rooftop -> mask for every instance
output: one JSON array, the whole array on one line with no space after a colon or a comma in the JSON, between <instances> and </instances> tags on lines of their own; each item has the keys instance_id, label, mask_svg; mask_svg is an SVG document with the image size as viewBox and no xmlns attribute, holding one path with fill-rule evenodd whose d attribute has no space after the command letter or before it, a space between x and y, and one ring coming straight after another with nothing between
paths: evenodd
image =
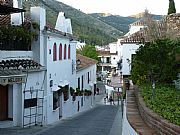
<instances>
[{"instance_id":1,"label":"rooftop","mask_svg":"<svg viewBox=\"0 0 180 135\"><path fill-rule=\"evenodd\" d=\"M12 70L25 70L29 69L27 70L40 69L42 66L41 65L33 60L29 59L17 59L19 60L15 59L12 59L8 60L2 60L0 63L0 72L1 70L3 74L5 71ZM1 73L0 75L2 75Z\"/></svg>"},{"instance_id":2,"label":"rooftop","mask_svg":"<svg viewBox=\"0 0 180 135\"><path fill-rule=\"evenodd\" d=\"M76 60L80 60L81 62L78 66L78 63L76 68L78 72L79 71L93 65L97 64L98 61L88 57L84 56L80 54L76 54Z\"/></svg>"}]
</instances>

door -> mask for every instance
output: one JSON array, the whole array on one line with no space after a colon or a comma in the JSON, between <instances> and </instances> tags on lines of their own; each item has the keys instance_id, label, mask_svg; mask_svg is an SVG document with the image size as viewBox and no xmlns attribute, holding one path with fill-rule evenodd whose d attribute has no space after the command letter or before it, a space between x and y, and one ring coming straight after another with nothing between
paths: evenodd
<instances>
[{"instance_id":1,"label":"door","mask_svg":"<svg viewBox=\"0 0 180 135\"><path fill-rule=\"evenodd\" d=\"M4 86L0 85L0 120L7 120L8 118L8 86Z\"/></svg>"}]
</instances>

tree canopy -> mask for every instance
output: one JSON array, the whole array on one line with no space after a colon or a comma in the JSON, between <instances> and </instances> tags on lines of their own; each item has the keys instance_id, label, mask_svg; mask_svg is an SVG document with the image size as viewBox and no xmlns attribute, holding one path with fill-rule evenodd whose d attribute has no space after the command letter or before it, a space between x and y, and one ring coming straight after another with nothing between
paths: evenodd
<instances>
[{"instance_id":1,"label":"tree canopy","mask_svg":"<svg viewBox=\"0 0 180 135\"><path fill-rule=\"evenodd\" d=\"M88 57L99 61L98 55L98 51L97 53L95 46L91 45L86 45L81 48L82 49L77 50L77 52L84 56L87 56Z\"/></svg>"},{"instance_id":2,"label":"tree canopy","mask_svg":"<svg viewBox=\"0 0 180 135\"><path fill-rule=\"evenodd\" d=\"M174 13L176 13L175 3L174 0L169 0L169 6L168 11L168 15Z\"/></svg>"},{"instance_id":3,"label":"tree canopy","mask_svg":"<svg viewBox=\"0 0 180 135\"><path fill-rule=\"evenodd\" d=\"M136 53L136 55L132 62L132 67L131 76L134 83L136 83L141 84L146 82L150 82L153 80L154 80L161 83L170 83L176 78L178 71L178 66L180 63L178 60L177 62L175 56L176 58L177 51L179 48L180 41L178 40L162 39L158 39L153 42L144 43L146 44L140 47Z\"/></svg>"}]
</instances>

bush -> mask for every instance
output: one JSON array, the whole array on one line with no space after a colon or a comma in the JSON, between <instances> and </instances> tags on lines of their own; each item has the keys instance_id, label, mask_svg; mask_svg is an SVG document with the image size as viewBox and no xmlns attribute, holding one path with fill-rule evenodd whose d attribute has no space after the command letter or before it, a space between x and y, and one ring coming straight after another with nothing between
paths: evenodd
<instances>
[{"instance_id":1,"label":"bush","mask_svg":"<svg viewBox=\"0 0 180 135\"><path fill-rule=\"evenodd\" d=\"M141 94L144 99L145 102L147 106L155 112L157 113L164 118L175 124L180 125L180 91L178 91L175 89L171 87L163 86L157 86L155 90L155 95L153 100L152 95L152 88L149 84L149 86L146 85L146 86L141 87Z\"/></svg>"},{"instance_id":2,"label":"bush","mask_svg":"<svg viewBox=\"0 0 180 135\"><path fill-rule=\"evenodd\" d=\"M101 77L97 77L97 81L101 81Z\"/></svg>"}]
</instances>

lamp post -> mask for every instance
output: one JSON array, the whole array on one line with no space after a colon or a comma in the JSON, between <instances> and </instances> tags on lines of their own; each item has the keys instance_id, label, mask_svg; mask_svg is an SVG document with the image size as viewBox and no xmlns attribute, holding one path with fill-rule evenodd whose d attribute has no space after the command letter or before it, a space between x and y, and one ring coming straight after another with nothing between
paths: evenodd
<instances>
[{"instance_id":1,"label":"lamp post","mask_svg":"<svg viewBox=\"0 0 180 135\"><path fill-rule=\"evenodd\" d=\"M103 72L103 65L104 61L104 57L103 55L101 60L102 66L102 74Z\"/></svg>"}]
</instances>

